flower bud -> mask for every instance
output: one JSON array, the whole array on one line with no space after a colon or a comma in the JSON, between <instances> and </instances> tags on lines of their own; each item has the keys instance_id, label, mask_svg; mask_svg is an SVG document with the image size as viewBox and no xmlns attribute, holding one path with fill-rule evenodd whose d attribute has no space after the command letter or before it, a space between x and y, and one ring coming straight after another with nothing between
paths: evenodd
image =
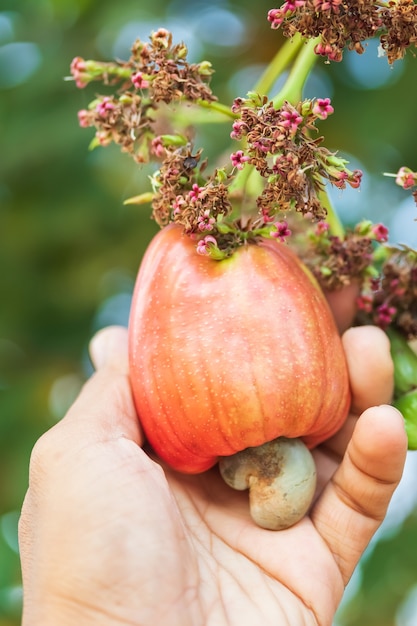
<instances>
[{"instance_id":1,"label":"flower bud","mask_svg":"<svg viewBox=\"0 0 417 626\"><path fill-rule=\"evenodd\" d=\"M213 70L212 65L209 61L204 61L198 64L198 73L202 76L210 76L213 74Z\"/></svg>"}]
</instances>

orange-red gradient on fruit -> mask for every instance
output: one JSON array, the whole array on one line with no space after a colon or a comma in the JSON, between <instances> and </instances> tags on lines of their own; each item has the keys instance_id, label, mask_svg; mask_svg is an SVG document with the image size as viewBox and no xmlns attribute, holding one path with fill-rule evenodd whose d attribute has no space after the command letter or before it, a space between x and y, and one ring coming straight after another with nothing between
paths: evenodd
<instances>
[{"instance_id":1,"label":"orange-red gradient on fruit","mask_svg":"<svg viewBox=\"0 0 417 626\"><path fill-rule=\"evenodd\" d=\"M148 440L157 454L172 467L182 472L197 473L214 466L219 456L227 456L243 449L261 444L280 436L301 437L310 448L328 438L340 428L347 415L350 399L348 377L342 345L329 307L315 280L287 245L271 240L241 246L230 258L220 261L196 254L194 241L174 224L160 231L151 243L143 259L136 283L129 326L130 372L135 405Z\"/></svg>"}]
</instances>

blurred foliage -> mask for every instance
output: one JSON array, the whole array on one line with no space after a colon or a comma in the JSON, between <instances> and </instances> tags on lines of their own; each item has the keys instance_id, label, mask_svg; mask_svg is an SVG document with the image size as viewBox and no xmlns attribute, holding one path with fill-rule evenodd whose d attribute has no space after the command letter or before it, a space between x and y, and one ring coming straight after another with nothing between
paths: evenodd
<instances>
[{"instance_id":1,"label":"blurred foliage","mask_svg":"<svg viewBox=\"0 0 417 626\"><path fill-rule=\"evenodd\" d=\"M150 30L165 25L190 46L190 54L211 60L216 70L212 86L223 101L230 103L236 95L245 95L255 71L270 59L281 41L279 34L270 30L265 18L270 2L258 0L255 13L253 0L214 0L209 4L201 0L126 0L116 3L111 0L0 0L0 115L2 150L0 161L0 291L2 299L0 319L0 626L19 624L21 590L16 533L18 514L25 492L30 451L37 438L62 416L90 370L87 354L88 341L94 331L108 323L126 323L134 277L145 247L156 230L147 207L123 207L123 199L143 191L148 169L137 167L115 149L88 151L89 132L78 127L76 113L90 102L94 90L78 91L72 82L63 81L73 57L109 59L128 50L136 34L145 38ZM336 66L320 65L309 83L310 96L331 96L337 113L325 123L326 145L360 162L368 175L369 184L361 195L338 198L345 221L363 217L391 220L391 208L406 197L381 175L381 171L396 171L401 164L417 168L414 144L409 137L414 124L417 60L408 55L400 70L390 70L376 88L368 88L372 81L361 82L351 58ZM413 511L390 540L382 540L363 563L363 587L340 613L342 626L387 626L394 623L396 610L417 580L416 554L413 545L417 531L417 517ZM201 140L209 155L228 145L228 129L218 124L201 133ZM373 79L376 53L362 58Z\"/></svg>"}]
</instances>

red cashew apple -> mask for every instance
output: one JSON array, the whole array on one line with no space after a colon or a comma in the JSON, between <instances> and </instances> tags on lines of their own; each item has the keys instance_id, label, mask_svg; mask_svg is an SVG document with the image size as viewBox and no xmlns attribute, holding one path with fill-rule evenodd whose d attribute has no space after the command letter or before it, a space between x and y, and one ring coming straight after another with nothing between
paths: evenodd
<instances>
[{"instance_id":1,"label":"red cashew apple","mask_svg":"<svg viewBox=\"0 0 417 626\"><path fill-rule=\"evenodd\" d=\"M213 466L219 459L278 438L301 438L310 449L328 438L340 428L346 417L350 401L348 377L341 341L327 302L313 276L287 245L270 239L242 245L231 257L218 261L196 253L196 243L177 225L169 225L160 231L152 241L142 261L135 288L129 326L130 369L134 401L147 438L157 455L174 469L187 473L200 473Z\"/></svg>"}]
</instances>

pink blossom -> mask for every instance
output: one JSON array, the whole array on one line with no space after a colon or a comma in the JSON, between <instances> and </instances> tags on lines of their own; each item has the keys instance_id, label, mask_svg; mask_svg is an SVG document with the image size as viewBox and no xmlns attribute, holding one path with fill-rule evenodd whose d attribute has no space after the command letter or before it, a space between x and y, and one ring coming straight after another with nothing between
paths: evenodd
<instances>
[{"instance_id":1,"label":"pink blossom","mask_svg":"<svg viewBox=\"0 0 417 626\"><path fill-rule=\"evenodd\" d=\"M200 187L198 184L194 183L191 190L189 192L189 196L191 200L196 200L201 198L201 193L204 189L204 187Z\"/></svg>"},{"instance_id":2,"label":"pink blossom","mask_svg":"<svg viewBox=\"0 0 417 626\"><path fill-rule=\"evenodd\" d=\"M177 195L172 205L173 213L173 215L177 215L181 213L182 209L186 203L185 199L181 195Z\"/></svg>"},{"instance_id":3,"label":"pink blossom","mask_svg":"<svg viewBox=\"0 0 417 626\"><path fill-rule=\"evenodd\" d=\"M298 112L294 110L295 111L284 110L281 114L281 118L283 118L282 127L289 128L291 133L295 135L299 125L303 122L303 118Z\"/></svg>"},{"instance_id":4,"label":"pink blossom","mask_svg":"<svg viewBox=\"0 0 417 626\"><path fill-rule=\"evenodd\" d=\"M246 127L246 125L243 121L239 120L237 120L233 123L232 127L233 129L231 133L230 132L230 137L237 140L241 139L242 135L243 132Z\"/></svg>"},{"instance_id":5,"label":"pink blossom","mask_svg":"<svg viewBox=\"0 0 417 626\"><path fill-rule=\"evenodd\" d=\"M90 115L88 110L84 109L78 111L78 117L79 125L84 128L89 127L90 125Z\"/></svg>"},{"instance_id":6,"label":"pink blossom","mask_svg":"<svg viewBox=\"0 0 417 626\"><path fill-rule=\"evenodd\" d=\"M344 189L346 185L346 181L349 179L349 175L352 175L352 173L345 169L339 169L341 162L339 166L335 165L329 165L325 168L330 181L332 184L341 189Z\"/></svg>"},{"instance_id":7,"label":"pink blossom","mask_svg":"<svg viewBox=\"0 0 417 626\"><path fill-rule=\"evenodd\" d=\"M393 318L397 311L396 307L390 306L386 303L384 303L377 308L377 322L383 329L387 326L392 322Z\"/></svg>"},{"instance_id":8,"label":"pink blossom","mask_svg":"<svg viewBox=\"0 0 417 626\"><path fill-rule=\"evenodd\" d=\"M283 243L287 237L291 235L291 231L288 227L288 223L285 221L280 221L282 222L277 222L272 225L277 229L275 231L271 231L270 233L271 237L276 238Z\"/></svg>"},{"instance_id":9,"label":"pink blossom","mask_svg":"<svg viewBox=\"0 0 417 626\"><path fill-rule=\"evenodd\" d=\"M115 109L115 105L114 102L112 102L110 97L104 97L103 100L98 103L96 107L96 111L100 116L104 118L108 116L108 114L110 111Z\"/></svg>"},{"instance_id":10,"label":"pink blossom","mask_svg":"<svg viewBox=\"0 0 417 626\"><path fill-rule=\"evenodd\" d=\"M296 11L297 8L305 5L305 0L287 0L281 8L281 9L284 13L287 12L292 12Z\"/></svg>"},{"instance_id":11,"label":"pink blossom","mask_svg":"<svg viewBox=\"0 0 417 626\"><path fill-rule=\"evenodd\" d=\"M326 57L331 61L338 62L342 60L343 55L342 51L335 47L329 44L324 44L320 42L315 46L314 50L315 54Z\"/></svg>"},{"instance_id":12,"label":"pink blossom","mask_svg":"<svg viewBox=\"0 0 417 626\"><path fill-rule=\"evenodd\" d=\"M233 166L241 170L244 167L244 163L250 160L248 156L244 155L244 153L241 149L230 155L230 158L232 162Z\"/></svg>"},{"instance_id":13,"label":"pink blossom","mask_svg":"<svg viewBox=\"0 0 417 626\"><path fill-rule=\"evenodd\" d=\"M244 99L240 97L236 97L238 98L235 98L231 107L231 111L234 113L238 113L244 103Z\"/></svg>"},{"instance_id":14,"label":"pink blossom","mask_svg":"<svg viewBox=\"0 0 417 626\"><path fill-rule=\"evenodd\" d=\"M349 184L352 188L358 188L360 185L363 174L362 170L356 169L349 176L347 180Z\"/></svg>"},{"instance_id":15,"label":"pink blossom","mask_svg":"<svg viewBox=\"0 0 417 626\"><path fill-rule=\"evenodd\" d=\"M209 236L206 236L198 242L196 250L198 254L206 256L210 254L210 248L213 246L217 247L217 243L216 239L212 236L208 235Z\"/></svg>"},{"instance_id":16,"label":"pink blossom","mask_svg":"<svg viewBox=\"0 0 417 626\"><path fill-rule=\"evenodd\" d=\"M387 227L383 224L379 223L372 226L371 231L377 241L382 243L387 241L389 232Z\"/></svg>"},{"instance_id":17,"label":"pink blossom","mask_svg":"<svg viewBox=\"0 0 417 626\"><path fill-rule=\"evenodd\" d=\"M370 280L370 286L373 292L379 291L379 290L381 286L381 277L372 277Z\"/></svg>"},{"instance_id":18,"label":"pink blossom","mask_svg":"<svg viewBox=\"0 0 417 626\"><path fill-rule=\"evenodd\" d=\"M267 19L271 24L271 28L273 29L277 29L281 25L284 20L285 14L283 10L281 9L271 9L268 13Z\"/></svg>"},{"instance_id":19,"label":"pink blossom","mask_svg":"<svg viewBox=\"0 0 417 626\"><path fill-rule=\"evenodd\" d=\"M313 106L312 112L318 117L323 120L327 118L331 114L335 111L331 103L330 98L318 98L315 102Z\"/></svg>"},{"instance_id":20,"label":"pink blossom","mask_svg":"<svg viewBox=\"0 0 417 626\"><path fill-rule=\"evenodd\" d=\"M70 66L70 70L72 75L75 80L76 86L79 88L83 88L89 83L88 75L86 71L86 64L84 59L80 57L75 57L72 61Z\"/></svg>"},{"instance_id":21,"label":"pink blossom","mask_svg":"<svg viewBox=\"0 0 417 626\"><path fill-rule=\"evenodd\" d=\"M359 310L363 310L364 312L369 313L372 311L372 305L373 301L372 296L363 294L363 295L358 296L356 303Z\"/></svg>"},{"instance_id":22,"label":"pink blossom","mask_svg":"<svg viewBox=\"0 0 417 626\"><path fill-rule=\"evenodd\" d=\"M163 157L165 153L165 149L161 136L156 136L151 142L151 150L155 156L159 157Z\"/></svg>"},{"instance_id":23,"label":"pink blossom","mask_svg":"<svg viewBox=\"0 0 417 626\"><path fill-rule=\"evenodd\" d=\"M314 50L315 54L322 56L329 56L333 51L333 47L329 44L324 44L320 42L315 46Z\"/></svg>"},{"instance_id":24,"label":"pink blossom","mask_svg":"<svg viewBox=\"0 0 417 626\"><path fill-rule=\"evenodd\" d=\"M314 0L314 8L318 11L325 11L330 10L334 12L335 13L339 13L339 5L341 4L342 0Z\"/></svg>"},{"instance_id":25,"label":"pink blossom","mask_svg":"<svg viewBox=\"0 0 417 626\"><path fill-rule=\"evenodd\" d=\"M328 232L330 227L328 223L323 221L319 221L316 226L315 231L316 235L320 236L321 235L327 232Z\"/></svg>"},{"instance_id":26,"label":"pink blossom","mask_svg":"<svg viewBox=\"0 0 417 626\"><path fill-rule=\"evenodd\" d=\"M257 149L261 152L266 153L268 153L271 147L271 140L267 138L262 138L259 140L254 141L252 145L254 147L253 148Z\"/></svg>"},{"instance_id":27,"label":"pink blossom","mask_svg":"<svg viewBox=\"0 0 417 626\"><path fill-rule=\"evenodd\" d=\"M145 89L149 87L149 81L144 78L142 72L137 72L131 76L131 80L133 84L136 89Z\"/></svg>"},{"instance_id":28,"label":"pink blossom","mask_svg":"<svg viewBox=\"0 0 417 626\"><path fill-rule=\"evenodd\" d=\"M198 223L198 229L201 231L209 231L213 230L213 225L215 222L215 218L213 218L210 214L210 210L206 209L203 214L199 216L197 221Z\"/></svg>"},{"instance_id":29,"label":"pink blossom","mask_svg":"<svg viewBox=\"0 0 417 626\"><path fill-rule=\"evenodd\" d=\"M402 167L398 170L395 181L395 183L405 189L408 189L412 187L416 184L416 173L412 172L410 168Z\"/></svg>"},{"instance_id":30,"label":"pink blossom","mask_svg":"<svg viewBox=\"0 0 417 626\"><path fill-rule=\"evenodd\" d=\"M405 287L401 285L400 280L397 278L390 281L390 292L395 295L398 296L403 296L406 292L406 291Z\"/></svg>"}]
</instances>

